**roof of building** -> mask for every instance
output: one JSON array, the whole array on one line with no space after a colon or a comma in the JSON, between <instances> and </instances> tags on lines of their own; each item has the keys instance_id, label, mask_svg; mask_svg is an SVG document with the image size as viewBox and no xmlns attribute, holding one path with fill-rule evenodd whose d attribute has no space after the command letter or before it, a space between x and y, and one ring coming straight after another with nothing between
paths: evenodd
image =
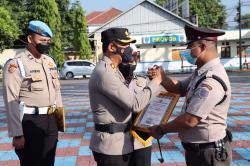
<instances>
[{"instance_id":1,"label":"roof of building","mask_svg":"<svg viewBox=\"0 0 250 166\"><path fill-rule=\"evenodd\" d=\"M105 11L98 11L92 12L86 16L88 25L101 25L106 23L115 17L121 14L123 12L120 10L115 8L111 8Z\"/></svg>"},{"instance_id":2,"label":"roof of building","mask_svg":"<svg viewBox=\"0 0 250 166\"><path fill-rule=\"evenodd\" d=\"M93 32L88 35L90 36L92 35L107 25L114 21L118 19L132 10L138 6L144 3L148 3L152 5L153 6L154 6L168 14L172 16L177 20L179 20L185 24L196 26L196 25L185 19L173 13L159 5L154 2L153 2L149 0L143 0L141 1L137 4L133 6L129 9L128 10L121 13L111 19L104 24L102 25Z\"/></svg>"},{"instance_id":3,"label":"roof of building","mask_svg":"<svg viewBox=\"0 0 250 166\"><path fill-rule=\"evenodd\" d=\"M87 21L88 21L94 18L102 13L104 11L95 11L93 12L92 12L87 15L86 16Z\"/></svg>"}]
</instances>

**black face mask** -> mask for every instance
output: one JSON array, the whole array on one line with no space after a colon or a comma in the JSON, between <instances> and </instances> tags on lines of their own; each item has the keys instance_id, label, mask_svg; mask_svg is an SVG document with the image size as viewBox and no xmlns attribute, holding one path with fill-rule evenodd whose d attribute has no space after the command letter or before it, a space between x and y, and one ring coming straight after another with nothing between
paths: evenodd
<instances>
[{"instance_id":1,"label":"black face mask","mask_svg":"<svg viewBox=\"0 0 250 166\"><path fill-rule=\"evenodd\" d=\"M128 64L127 64L122 63L118 65L118 67L120 71L126 80L128 80L132 79L134 70L136 69L136 65Z\"/></svg>"},{"instance_id":2,"label":"black face mask","mask_svg":"<svg viewBox=\"0 0 250 166\"><path fill-rule=\"evenodd\" d=\"M48 52L50 48L51 45L50 44L38 43L40 44L36 44L36 48L39 53L44 54L48 54Z\"/></svg>"},{"instance_id":3,"label":"black face mask","mask_svg":"<svg viewBox=\"0 0 250 166\"><path fill-rule=\"evenodd\" d=\"M129 62L133 61L133 55L132 57L133 49L129 46L125 48L120 47L115 44L116 48L116 52L114 53L119 54L120 54L122 58L122 62L128 63Z\"/></svg>"}]
</instances>

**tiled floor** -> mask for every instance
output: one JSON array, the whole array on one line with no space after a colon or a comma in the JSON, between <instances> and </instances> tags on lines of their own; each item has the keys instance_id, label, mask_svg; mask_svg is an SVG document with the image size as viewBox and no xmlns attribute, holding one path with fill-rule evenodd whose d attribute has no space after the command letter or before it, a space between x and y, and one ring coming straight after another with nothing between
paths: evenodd
<instances>
[{"instance_id":1,"label":"tiled floor","mask_svg":"<svg viewBox=\"0 0 250 166\"><path fill-rule=\"evenodd\" d=\"M87 88L87 82L85 85L73 86L62 86L62 91L64 104L67 111L66 114L66 121L67 129L65 133L60 133L57 151L55 166L72 166L76 165L87 166L94 166L96 165L88 146L91 135L91 131L93 130L93 126L92 115L90 109ZM233 166L250 166L250 96L250 83L234 82L236 83L232 83L232 99L229 113L228 124L229 128L233 131L234 140L232 144L233 146ZM165 161L164 164L160 164L158 160L160 156L157 144L155 140L153 145L152 162L153 166L161 165L170 166L184 166L185 162L183 149L178 138L177 134L169 134L164 136L161 140L163 155ZM18 166L18 159L11 146L11 140L7 135L7 129L6 118L2 96L0 96L0 166ZM184 99L182 98L178 103L174 113L173 112L173 117L179 113Z\"/></svg>"}]
</instances>

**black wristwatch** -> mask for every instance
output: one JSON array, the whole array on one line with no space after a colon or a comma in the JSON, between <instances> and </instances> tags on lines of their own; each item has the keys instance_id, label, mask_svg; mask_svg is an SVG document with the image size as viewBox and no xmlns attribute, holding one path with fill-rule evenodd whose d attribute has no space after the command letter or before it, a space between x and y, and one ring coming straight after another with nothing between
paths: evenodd
<instances>
[{"instance_id":1,"label":"black wristwatch","mask_svg":"<svg viewBox=\"0 0 250 166\"><path fill-rule=\"evenodd\" d=\"M14 136L15 139L19 139L23 137L23 135L19 136Z\"/></svg>"}]
</instances>

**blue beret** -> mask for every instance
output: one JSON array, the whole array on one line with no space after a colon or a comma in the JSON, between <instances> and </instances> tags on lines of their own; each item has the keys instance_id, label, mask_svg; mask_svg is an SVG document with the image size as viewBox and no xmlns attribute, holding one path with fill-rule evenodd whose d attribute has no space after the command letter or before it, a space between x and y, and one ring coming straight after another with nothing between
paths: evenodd
<instances>
[{"instance_id":1,"label":"blue beret","mask_svg":"<svg viewBox=\"0 0 250 166\"><path fill-rule=\"evenodd\" d=\"M47 24L41 21L36 20L34 21L30 21L29 24L28 29L37 34L42 35L40 36L52 37L53 35L52 31L51 30Z\"/></svg>"}]
</instances>

